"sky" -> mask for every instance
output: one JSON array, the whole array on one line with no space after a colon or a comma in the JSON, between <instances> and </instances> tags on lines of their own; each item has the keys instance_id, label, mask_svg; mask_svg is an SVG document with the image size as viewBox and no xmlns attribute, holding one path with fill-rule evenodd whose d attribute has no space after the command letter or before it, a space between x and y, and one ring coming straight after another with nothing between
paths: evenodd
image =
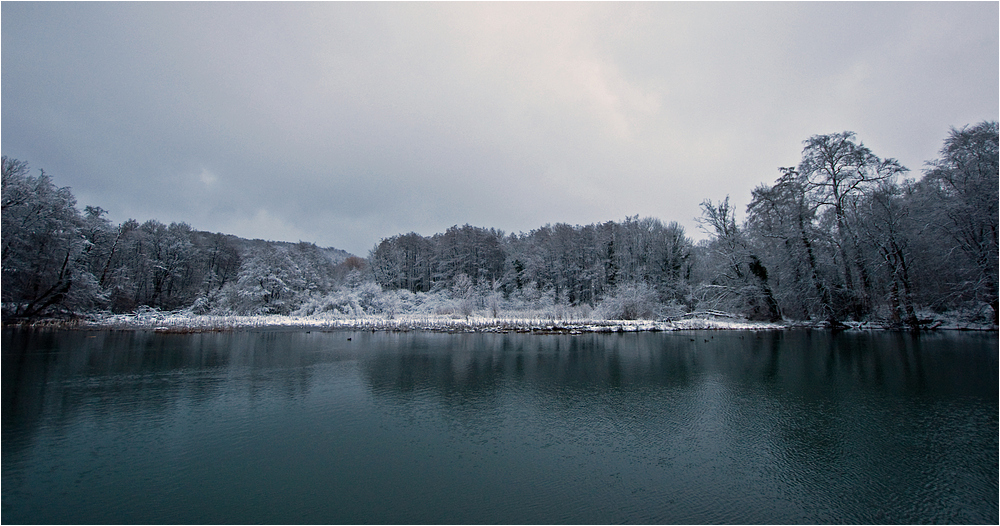
<instances>
[{"instance_id":1,"label":"sky","mask_svg":"<svg viewBox=\"0 0 1000 526\"><path fill-rule=\"evenodd\" d=\"M702 201L729 198L743 211L754 187L775 182L779 167L797 165L807 137L850 130L878 156L896 158L918 178L927 160L935 159L950 128L999 118L998 2L607 3L325 2L122 3L4 2L0 6L2 70L2 153L50 173L56 186L69 186L82 206L101 206L115 224L128 219L186 222L196 229L271 240L315 242L364 256L383 238L412 231L429 236L463 223L517 233L558 222L583 225L639 215L679 222L694 239L705 237L696 223Z\"/></svg>"}]
</instances>

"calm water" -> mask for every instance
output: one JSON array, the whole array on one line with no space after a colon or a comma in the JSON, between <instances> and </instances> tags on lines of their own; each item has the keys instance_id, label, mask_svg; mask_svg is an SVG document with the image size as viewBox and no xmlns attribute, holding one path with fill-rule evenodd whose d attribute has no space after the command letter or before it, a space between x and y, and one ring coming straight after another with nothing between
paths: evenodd
<instances>
[{"instance_id":1,"label":"calm water","mask_svg":"<svg viewBox=\"0 0 1000 526\"><path fill-rule=\"evenodd\" d=\"M130 332L27 332L3 331L2 522L7 523L787 523L998 523L998 335L789 332L706 332L568 336L400 333L247 332L183 335Z\"/></svg>"}]
</instances>

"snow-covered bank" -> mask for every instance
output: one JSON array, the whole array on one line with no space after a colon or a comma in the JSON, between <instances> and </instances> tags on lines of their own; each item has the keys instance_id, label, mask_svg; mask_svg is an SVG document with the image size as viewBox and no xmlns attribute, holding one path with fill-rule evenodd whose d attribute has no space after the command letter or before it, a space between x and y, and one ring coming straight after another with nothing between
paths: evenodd
<instances>
[{"instance_id":1,"label":"snow-covered bank","mask_svg":"<svg viewBox=\"0 0 1000 526\"><path fill-rule=\"evenodd\" d=\"M550 317L484 316L457 317L453 315L408 315L391 317L376 315L351 317L324 315L302 316L268 315L244 316L195 315L188 312L164 312L152 310L144 310L138 313L93 316L69 321L40 323L36 325L57 328L103 329L118 330L151 330L176 333L263 329L355 330L392 331L481 332L560 333L574 334L591 332L644 332L694 330L777 330L801 328L829 328L823 323L785 321L777 323L749 321L736 316L714 312L700 312L673 319L645 320L558 319ZM927 329L992 330L997 328L952 321L938 320ZM881 324L869 322L844 322L846 330L883 330L889 328Z\"/></svg>"},{"instance_id":2,"label":"snow-covered bank","mask_svg":"<svg viewBox=\"0 0 1000 526\"><path fill-rule=\"evenodd\" d=\"M79 322L78 327L91 329L150 329L165 332L192 332L268 328L340 330L410 331L415 330L446 332L520 332L553 333L669 331L699 329L772 330L786 328L784 324L762 323L723 319L697 318L668 321L636 320L558 320L537 318L491 317L472 316L458 319L448 316L407 316L390 319L380 316L369 316L353 318L303 317L274 315L262 316L201 316L163 314L159 315L119 315Z\"/></svg>"}]
</instances>

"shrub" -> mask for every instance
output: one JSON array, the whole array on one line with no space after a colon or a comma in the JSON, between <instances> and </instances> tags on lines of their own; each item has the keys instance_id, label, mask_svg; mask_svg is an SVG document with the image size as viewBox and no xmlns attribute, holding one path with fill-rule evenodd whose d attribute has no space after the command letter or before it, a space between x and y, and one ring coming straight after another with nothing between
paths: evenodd
<instances>
[{"instance_id":1,"label":"shrub","mask_svg":"<svg viewBox=\"0 0 1000 526\"><path fill-rule=\"evenodd\" d=\"M656 290L644 282L631 282L619 284L615 289L613 293L605 298L598 306L595 311L595 316L599 318L608 319L633 320L640 319L653 319L657 317L658 303Z\"/></svg>"}]
</instances>

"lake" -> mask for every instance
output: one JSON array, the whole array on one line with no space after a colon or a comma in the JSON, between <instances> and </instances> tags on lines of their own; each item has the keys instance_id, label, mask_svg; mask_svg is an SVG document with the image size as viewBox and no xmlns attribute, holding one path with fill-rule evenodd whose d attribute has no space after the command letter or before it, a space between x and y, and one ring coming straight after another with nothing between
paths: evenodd
<instances>
[{"instance_id":1,"label":"lake","mask_svg":"<svg viewBox=\"0 0 1000 526\"><path fill-rule=\"evenodd\" d=\"M790 331L711 331L571 335L332 332L283 330L188 334L100 331L32 331L2 330L2 523L779 523L998 523L998 333L926 333Z\"/></svg>"}]
</instances>

